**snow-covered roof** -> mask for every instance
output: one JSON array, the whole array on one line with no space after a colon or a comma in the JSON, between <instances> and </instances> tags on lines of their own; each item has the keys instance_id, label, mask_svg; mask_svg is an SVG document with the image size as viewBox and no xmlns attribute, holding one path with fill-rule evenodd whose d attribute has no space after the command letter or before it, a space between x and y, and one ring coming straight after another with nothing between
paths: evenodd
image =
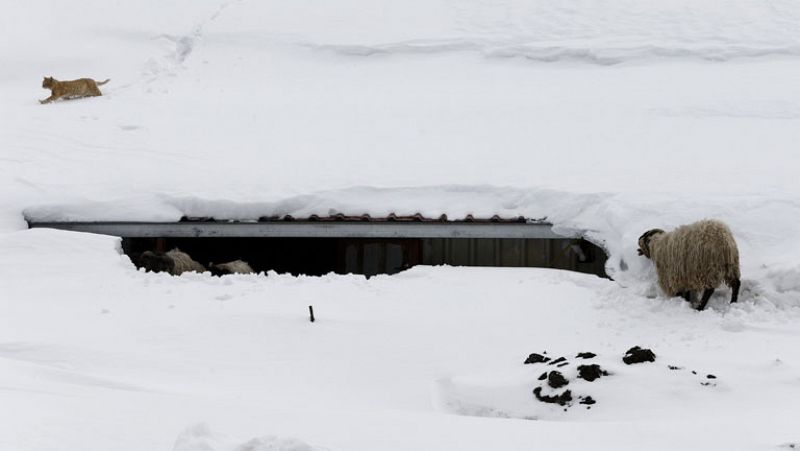
<instances>
[{"instance_id":1,"label":"snow-covered roof","mask_svg":"<svg viewBox=\"0 0 800 451\"><path fill-rule=\"evenodd\" d=\"M392 213L387 216L375 218L369 215L349 216L341 214L323 217L313 215L307 218L295 218L291 216L260 218L256 221L234 221L211 218L182 218L177 222L134 222L106 221L80 222L64 221L42 222L28 219L29 228L47 228L104 234L127 237L291 237L426 238L512 238L535 239L560 239L581 236L581 231L557 234L552 231L552 225L544 219L502 218L495 216L488 218L476 218L472 216L451 219L444 215L437 218L429 218L422 215L400 216Z\"/></svg>"}]
</instances>

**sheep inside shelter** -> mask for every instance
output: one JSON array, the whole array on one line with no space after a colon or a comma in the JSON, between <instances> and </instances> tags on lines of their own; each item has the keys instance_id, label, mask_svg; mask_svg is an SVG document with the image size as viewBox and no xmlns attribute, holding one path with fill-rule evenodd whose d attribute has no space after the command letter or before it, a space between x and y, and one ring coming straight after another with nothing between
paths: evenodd
<instances>
[{"instance_id":1,"label":"sheep inside shelter","mask_svg":"<svg viewBox=\"0 0 800 451\"><path fill-rule=\"evenodd\" d=\"M543 267L574 271L608 277L605 271L607 256L602 248L588 241L572 239L462 238L309 238L241 237L123 237L122 249L140 267L141 254L148 251L156 253L177 247L196 261L204 263L212 275L250 272L214 267L233 263L239 260L247 263L254 273L270 273L316 276L331 274L361 274L369 277L380 274L396 274L418 265L436 265L498 267Z\"/></svg>"},{"instance_id":2,"label":"sheep inside shelter","mask_svg":"<svg viewBox=\"0 0 800 451\"><path fill-rule=\"evenodd\" d=\"M217 264L210 263L208 267L212 275L220 276L230 274L253 274L255 272L248 262L238 259L230 262Z\"/></svg>"},{"instance_id":3,"label":"sheep inside shelter","mask_svg":"<svg viewBox=\"0 0 800 451\"><path fill-rule=\"evenodd\" d=\"M173 275L179 275L183 273L192 271L200 273L205 272L206 268L201 264L194 260L186 253L176 248L164 253L149 251L143 252L139 258L139 266L143 268L147 271L156 272L167 272Z\"/></svg>"}]
</instances>

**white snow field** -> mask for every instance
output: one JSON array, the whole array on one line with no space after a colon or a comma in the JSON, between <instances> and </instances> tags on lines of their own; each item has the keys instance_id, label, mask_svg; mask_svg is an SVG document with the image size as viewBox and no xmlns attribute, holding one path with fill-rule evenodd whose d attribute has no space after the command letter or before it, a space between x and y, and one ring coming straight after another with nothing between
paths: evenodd
<instances>
[{"instance_id":1,"label":"white snow field","mask_svg":"<svg viewBox=\"0 0 800 451\"><path fill-rule=\"evenodd\" d=\"M100 1L36 0L4 3L0 19L0 450L31 451L501 450L788 449L800 446L800 168L797 157L800 127L800 3L788 0L496 0ZM281 214L347 213L548 217L558 230L579 230L609 251L609 280L556 270L418 267L394 276L293 277L279 274L215 277L206 274L169 275L139 272L121 251L119 238L27 228L25 220L176 220L184 215L245 220ZM729 223L740 246L743 279L740 303L728 305L729 289L719 289L704 313L657 291L652 264L636 254L636 238L648 228L670 228L710 216ZM597 404L562 407L537 401L532 392L547 364L522 365L528 354L545 352L571 359L563 370L575 395L592 396ZM51 93L40 88L42 77L111 79L100 97L39 105ZM609 375L593 382L576 379L575 353L590 350ZM653 349L656 362L625 366L620 358L634 344ZM318 322L308 322L307 305L314 305Z\"/></svg>"}]
</instances>

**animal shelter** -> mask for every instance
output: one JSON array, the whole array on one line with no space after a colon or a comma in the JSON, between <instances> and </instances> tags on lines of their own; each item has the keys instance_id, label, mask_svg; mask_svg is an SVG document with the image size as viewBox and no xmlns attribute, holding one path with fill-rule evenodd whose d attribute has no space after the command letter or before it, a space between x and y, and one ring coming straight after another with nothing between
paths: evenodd
<instances>
[{"instance_id":1,"label":"animal shelter","mask_svg":"<svg viewBox=\"0 0 800 451\"><path fill-rule=\"evenodd\" d=\"M163 252L177 247L203 264L241 259L249 262L254 270L307 275L322 275L327 273L376 275L381 274L394 274L417 265L441 265L497 267L538 267L564 269L606 277L604 268L607 257L603 250L577 233L570 236L554 233L551 224L543 220L532 220L521 217L508 219L496 217L483 219L470 217L454 220L445 217L427 218L420 215L380 217L339 215L328 217L313 216L299 219L288 216L277 218L264 218L251 222L224 221L211 218L184 218L178 222L29 222L29 227L45 227L117 236L122 237L122 249L136 263L137 257L146 251Z\"/></svg>"}]
</instances>

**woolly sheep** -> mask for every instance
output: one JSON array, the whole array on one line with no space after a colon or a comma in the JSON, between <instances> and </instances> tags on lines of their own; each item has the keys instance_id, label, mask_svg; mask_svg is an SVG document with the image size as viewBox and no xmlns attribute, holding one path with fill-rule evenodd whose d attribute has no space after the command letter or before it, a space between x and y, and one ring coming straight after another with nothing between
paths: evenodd
<instances>
[{"instance_id":1,"label":"woolly sheep","mask_svg":"<svg viewBox=\"0 0 800 451\"><path fill-rule=\"evenodd\" d=\"M140 257L140 265L148 271L157 272L168 272L173 275L179 275L185 272L193 271L201 273L206 270L203 265L195 261L187 254L176 248L165 253L158 253L150 251L144 251Z\"/></svg>"},{"instance_id":2,"label":"woolly sheep","mask_svg":"<svg viewBox=\"0 0 800 451\"><path fill-rule=\"evenodd\" d=\"M144 251L138 258L138 266L149 272L167 272L175 265L171 258L167 257L162 253L158 253L150 251Z\"/></svg>"},{"instance_id":3,"label":"woolly sheep","mask_svg":"<svg viewBox=\"0 0 800 451\"><path fill-rule=\"evenodd\" d=\"M245 261L241 260L236 260L230 262L218 264L209 263L209 269L213 276L214 275L219 276L227 274L251 274L255 272L250 265Z\"/></svg>"},{"instance_id":4,"label":"woolly sheep","mask_svg":"<svg viewBox=\"0 0 800 451\"><path fill-rule=\"evenodd\" d=\"M646 232L638 239L638 254L643 255L654 262L658 276L658 282L663 291L671 296L680 295L691 303L695 292L703 290L703 294L698 310L703 310L715 289L723 282L732 289L731 303L737 301L740 284L740 272L738 248L732 233L725 224L717 220L704 220L681 226L670 232L655 228Z\"/></svg>"}]
</instances>

